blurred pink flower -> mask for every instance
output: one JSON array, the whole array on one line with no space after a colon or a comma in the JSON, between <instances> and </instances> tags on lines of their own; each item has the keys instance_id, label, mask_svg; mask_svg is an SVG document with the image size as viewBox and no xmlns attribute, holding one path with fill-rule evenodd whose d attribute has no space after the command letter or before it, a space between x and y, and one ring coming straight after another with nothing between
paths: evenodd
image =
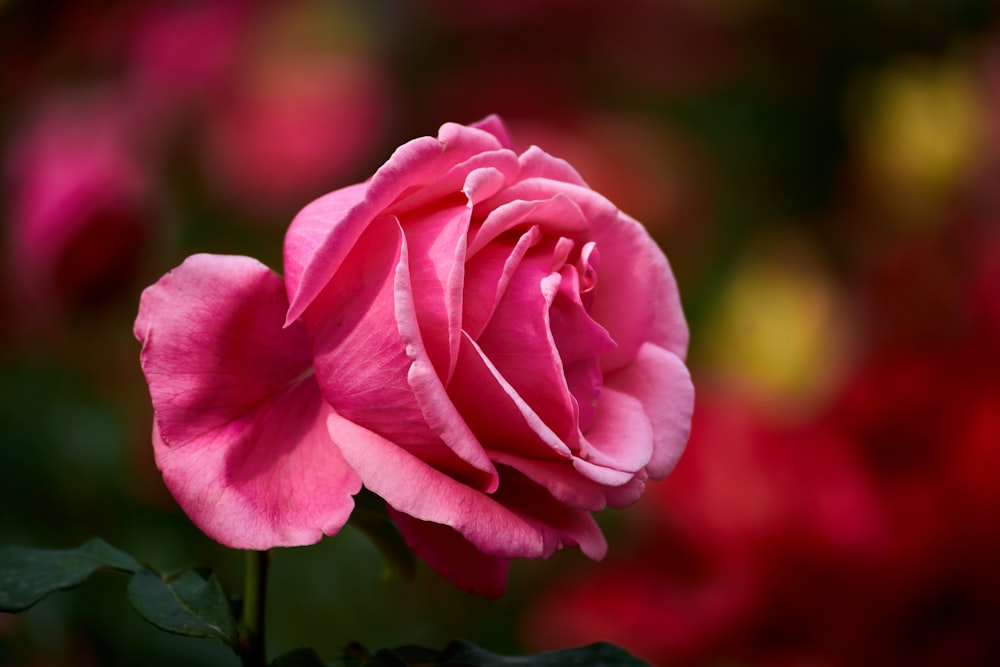
<instances>
[{"instance_id":1,"label":"blurred pink flower","mask_svg":"<svg viewBox=\"0 0 1000 667\"><path fill-rule=\"evenodd\" d=\"M236 0L210 0L197 3L153 2L140 4L133 8L128 27L128 81L154 121L165 122L190 102L201 100L219 88L232 73L238 58L244 33L253 10L253 3Z\"/></svg>"},{"instance_id":2,"label":"blurred pink flower","mask_svg":"<svg viewBox=\"0 0 1000 667\"><path fill-rule=\"evenodd\" d=\"M15 135L5 157L10 257L15 295L27 312L44 317L68 303L87 304L100 299L128 284L136 269L155 214L152 204L152 188L146 164L134 150L130 122L117 97L100 93L87 97L59 96L46 100Z\"/></svg>"},{"instance_id":3,"label":"blurred pink flower","mask_svg":"<svg viewBox=\"0 0 1000 667\"><path fill-rule=\"evenodd\" d=\"M249 212L270 215L291 214L301 201L316 197L340 181L360 178L383 139L393 109L390 80L362 36L341 37L336 31L351 31L355 19L319 2L298 2L264 7L256 12L245 34L240 57L229 79L217 91L204 119L204 152L208 179L229 199Z\"/></svg>"}]
</instances>

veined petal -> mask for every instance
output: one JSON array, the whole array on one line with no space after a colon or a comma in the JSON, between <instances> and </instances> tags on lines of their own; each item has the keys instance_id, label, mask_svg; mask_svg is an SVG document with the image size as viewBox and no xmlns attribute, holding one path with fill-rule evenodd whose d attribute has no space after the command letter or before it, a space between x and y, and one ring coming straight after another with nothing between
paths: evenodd
<instances>
[{"instance_id":1,"label":"veined petal","mask_svg":"<svg viewBox=\"0 0 1000 667\"><path fill-rule=\"evenodd\" d=\"M211 538L231 548L261 550L282 546L299 546L317 543L324 536L338 533L354 509L353 495L359 491L362 483L330 439L324 424L330 409L322 400L311 378L225 429L215 430L181 447L165 443L156 428L153 436L155 460L169 490L195 525Z\"/></svg>"},{"instance_id":2,"label":"veined petal","mask_svg":"<svg viewBox=\"0 0 1000 667\"><path fill-rule=\"evenodd\" d=\"M282 327L287 304L281 279L263 264L246 257L194 255L143 293L134 332L143 345L141 360L154 407L154 448L165 482L189 517L209 536L230 547L259 549L312 543L339 530L351 512L360 483L325 432L325 413L329 409L321 398L312 373L308 339L303 326Z\"/></svg>"},{"instance_id":3,"label":"veined petal","mask_svg":"<svg viewBox=\"0 0 1000 667\"><path fill-rule=\"evenodd\" d=\"M283 262L287 296L290 301L297 292L307 264L316 250L322 246L326 238L333 235L341 240L340 247L345 250L351 245L363 228L359 218L350 215L353 208L365 199L368 183L360 183L331 192L311 202L295 216L285 236Z\"/></svg>"}]
</instances>

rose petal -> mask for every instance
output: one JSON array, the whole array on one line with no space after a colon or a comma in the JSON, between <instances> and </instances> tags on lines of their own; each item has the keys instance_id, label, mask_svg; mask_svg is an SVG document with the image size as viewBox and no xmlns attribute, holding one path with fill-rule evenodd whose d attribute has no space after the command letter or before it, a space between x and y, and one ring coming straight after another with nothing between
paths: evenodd
<instances>
[{"instance_id":1,"label":"rose petal","mask_svg":"<svg viewBox=\"0 0 1000 667\"><path fill-rule=\"evenodd\" d=\"M595 409L603 378L598 357L614 349L616 345L605 329L594 321L585 308L580 293L580 280L575 266L567 265L561 268L562 279L549 311L549 320L552 337L562 362L567 385L577 405L579 428L585 432L593 422Z\"/></svg>"},{"instance_id":2,"label":"rose petal","mask_svg":"<svg viewBox=\"0 0 1000 667\"><path fill-rule=\"evenodd\" d=\"M615 509L619 509L627 507L638 501L645 489L648 475L645 471L641 471L627 483L621 486L615 487L609 487L605 489L608 507Z\"/></svg>"},{"instance_id":3,"label":"rose petal","mask_svg":"<svg viewBox=\"0 0 1000 667\"><path fill-rule=\"evenodd\" d=\"M569 446L557 436L504 378L476 344L467 334L463 334L458 366L448 389L449 395L457 408L479 440L487 449L500 449L529 458L556 460L568 459L571 454Z\"/></svg>"},{"instance_id":4,"label":"rose petal","mask_svg":"<svg viewBox=\"0 0 1000 667\"><path fill-rule=\"evenodd\" d=\"M452 528L439 524L415 519L390 507L389 512L402 534L407 545L426 562L436 572L461 589L490 598L499 598L503 596L510 560L485 555Z\"/></svg>"},{"instance_id":5,"label":"rose petal","mask_svg":"<svg viewBox=\"0 0 1000 667\"><path fill-rule=\"evenodd\" d=\"M501 484L494 496L502 504L534 523L545 539L543 557L547 558L562 547L579 547L584 555L598 561L606 555L607 543L596 522L589 512L570 507L559 501L546 490L515 470L504 468L501 472Z\"/></svg>"},{"instance_id":6,"label":"rose petal","mask_svg":"<svg viewBox=\"0 0 1000 667\"><path fill-rule=\"evenodd\" d=\"M531 146L519 156L520 172L520 179L527 179L539 178L564 182L584 187L588 187L581 175L566 161L552 156L535 146Z\"/></svg>"},{"instance_id":7,"label":"rose petal","mask_svg":"<svg viewBox=\"0 0 1000 667\"><path fill-rule=\"evenodd\" d=\"M572 447L578 432L576 405L567 385L564 370L551 332L550 309L561 284L561 275L550 270L553 243L549 242L531 249L517 267L490 321L476 343L504 379L560 439Z\"/></svg>"},{"instance_id":8,"label":"rose petal","mask_svg":"<svg viewBox=\"0 0 1000 667\"><path fill-rule=\"evenodd\" d=\"M344 223L353 208L365 198L368 186L365 182L334 191L315 200L302 209L294 218L285 236L283 263L285 281L288 299L292 299L298 290L307 262L328 235L355 235L360 233L361 226L356 224L354 229L349 230ZM354 242L344 239L344 246Z\"/></svg>"},{"instance_id":9,"label":"rose petal","mask_svg":"<svg viewBox=\"0 0 1000 667\"><path fill-rule=\"evenodd\" d=\"M285 261L296 268L287 286L290 305L286 321L291 322L298 318L324 288L353 249L354 245L371 222L385 213L393 203L438 181L455 166L473 158L483 162L482 166L496 166L506 159L499 156L489 160L478 156L486 151L497 151L502 147L490 132L448 123L441 128L438 138L422 137L401 145L363 187L349 193L331 193L306 206L296 217L286 237ZM461 177L451 191L459 192L471 167L454 172ZM512 153L506 158L515 174L517 167L516 156ZM357 201L348 209L344 209L355 197ZM325 235L315 232L326 228Z\"/></svg>"},{"instance_id":10,"label":"rose petal","mask_svg":"<svg viewBox=\"0 0 1000 667\"><path fill-rule=\"evenodd\" d=\"M618 390L607 384L602 390L600 399L597 403L593 425L581 439L579 456L592 464L633 474L643 469L649 463L654 447L654 434L653 425L644 405L637 397Z\"/></svg>"},{"instance_id":11,"label":"rose petal","mask_svg":"<svg viewBox=\"0 0 1000 667\"><path fill-rule=\"evenodd\" d=\"M513 181L517 178L518 165L516 156L512 151L501 149L473 155L464 160L455 162L445 170L435 176L434 180L418 188L405 192L384 211L388 214L401 214L419 209L442 199L450 199L460 193L464 194L471 174L488 170L498 173L504 183ZM454 160L458 156L446 152L441 161L450 158Z\"/></svg>"},{"instance_id":12,"label":"rose petal","mask_svg":"<svg viewBox=\"0 0 1000 667\"><path fill-rule=\"evenodd\" d=\"M464 203L436 210L423 211L418 215L400 218L408 249L409 258L407 263L408 281L406 288L415 302L414 308L424 346L440 378L446 383L454 370L462 324L462 306L465 269L465 254L470 211Z\"/></svg>"},{"instance_id":13,"label":"rose petal","mask_svg":"<svg viewBox=\"0 0 1000 667\"><path fill-rule=\"evenodd\" d=\"M212 538L232 548L258 549L314 543L325 533L336 533L350 514L360 483L325 432L326 407L310 370L309 346L303 326L281 327L287 305L280 277L255 260L243 257L194 255L143 293L134 332L143 345L141 363L148 382L155 413L154 440L156 459L169 489L193 522Z\"/></svg>"},{"instance_id":14,"label":"rose petal","mask_svg":"<svg viewBox=\"0 0 1000 667\"><path fill-rule=\"evenodd\" d=\"M419 404L410 383L407 343L401 335L396 306L398 286L397 269L401 262L403 237L397 219L386 217L378 219L367 229L328 286L318 295L303 316L314 344L313 354L318 382L325 398L339 414L409 450L431 464L475 485L489 484L490 473L483 475L483 469L492 470L484 456L473 466L447 446L425 421L425 407Z\"/></svg>"},{"instance_id":15,"label":"rose petal","mask_svg":"<svg viewBox=\"0 0 1000 667\"><path fill-rule=\"evenodd\" d=\"M618 215L618 209L606 198L585 186L547 178L532 177L520 179L481 204L479 208L484 211L491 211L515 202L546 202L550 200L569 200L578 211L584 221L585 228L597 228L610 226ZM553 217L550 228L543 225L543 231L574 237L570 231L576 230L577 224L575 220L570 225Z\"/></svg>"},{"instance_id":16,"label":"rose petal","mask_svg":"<svg viewBox=\"0 0 1000 667\"><path fill-rule=\"evenodd\" d=\"M557 461L533 459L515 455L504 451L490 450L489 454L491 459L497 463L516 469L535 483L543 487L559 501L577 509L592 511L598 511L606 507L606 488L596 482L581 475L572 465L570 459Z\"/></svg>"},{"instance_id":17,"label":"rose petal","mask_svg":"<svg viewBox=\"0 0 1000 667\"><path fill-rule=\"evenodd\" d=\"M386 500L390 506L416 519L450 526L484 554L497 558L536 558L543 555L545 547L543 537L533 525L486 494L472 488L439 471L382 437L334 413L327 420L330 437L337 443L349 464L358 474L366 487Z\"/></svg>"},{"instance_id":18,"label":"rose petal","mask_svg":"<svg viewBox=\"0 0 1000 667\"><path fill-rule=\"evenodd\" d=\"M479 228L474 228L467 255L472 257L502 234L519 226L528 225L538 225L544 232L557 236L579 236L586 232L590 223L573 200L560 194L546 198L526 201L518 200L506 202L498 206L483 206L476 209L477 214L485 210L489 211ZM495 203L496 196L488 201Z\"/></svg>"},{"instance_id":19,"label":"rose petal","mask_svg":"<svg viewBox=\"0 0 1000 667\"><path fill-rule=\"evenodd\" d=\"M619 347L602 358L602 368L606 374L629 363L642 343L648 341L664 348L683 360L687 351L688 329L681 306L675 279L664 254L642 226L627 215L621 214L606 224L595 224L591 234L601 254L598 286L589 309L592 317L606 328Z\"/></svg>"},{"instance_id":20,"label":"rose petal","mask_svg":"<svg viewBox=\"0 0 1000 667\"><path fill-rule=\"evenodd\" d=\"M414 289L413 272L427 276L431 260L425 247L423 254L411 259L409 237L403 235L394 284L395 311L399 333L406 347L406 353L411 361L407 376L415 400L428 427L463 461L468 463L475 471L458 471L463 480L485 492L492 492L498 484L497 473L482 447L447 394L440 370L435 368L424 340L422 323L427 319L421 319L416 301L436 297L446 300L435 275L416 283L423 295L419 297ZM461 273L461 257L464 253L464 225L451 225L459 228L458 233L442 234L446 238L445 247L459 256L456 269L454 256L450 272ZM452 304L452 318L460 319L461 277L455 281L458 287L449 291L460 295L457 304ZM427 241L430 234L412 233L418 247ZM445 312L444 321L431 324L440 328L449 326L449 314ZM453 325L456 337L461 334L457 320ZM439 312L441 308L425 307L425 311ZM430 231L442 226L432 223ZM448 263L438 261L438 267ZM445 353L450 342L445 341ZM458 353L456 342L455 361Z\"/></svg>"},{"instance_id":21,"label":"rose petal","mask_svg":"<svg viewBox=\"0 0 1000 667\"><path fill-rule=\"evenodd\" d=\"M651 343L645 343L640 348L632 364L612 374L605 376L605 392L609 389L633 396L640 401L652 426L654 438L653 450L647 469L650 479L661 479L673 469L684 450L689 436L694 402L694 389L688 369L677 355Z\"/></svg>"},{"instance_id":22,"label":"rose petal","mask_svg":"<svg viewBox=\"0 0 1000 667\"><path fill-rule=\"evenodd\" d=\"M533 226L520 236L514 245L498 241L488 245L473 257L468 258L465 269L465 282L463 290L463 316L462 327L473 340L477 339L492 317L496 307L505 292L511 277L530 248L537 244L541 237L538 227Z\"/></svg>"},{"instance_id":23,"label":"rose petal","mask_svg":"<svg viewBox=\"0 0 1000 667\"><path fill-rule=\"evenodd\" d=\"M495 114L491 114L479 121L471 124L472 127L488 132L494 136L501 144L504 148L512 148L512 143L507 128L499 116Z\"/></svg>"}]
</instances>

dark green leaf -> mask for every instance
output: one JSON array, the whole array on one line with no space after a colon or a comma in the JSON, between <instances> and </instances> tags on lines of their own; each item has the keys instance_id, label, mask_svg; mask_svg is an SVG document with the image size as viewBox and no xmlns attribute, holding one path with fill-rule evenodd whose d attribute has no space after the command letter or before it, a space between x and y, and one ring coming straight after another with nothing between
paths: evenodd
<instances>
[{"instance_id":1,"label":"dark green leaf","mask_svg":"<svg viewBox=\"0 0 1000 667\"><path fill-rule=\"evenodd\" d=\"M75 588L83 583L96 571L106 569L134 572L141 568L138 562L131 556L109 545L99 538L92 538L78 548L69 550L46 550L12 546L0 548L0 611L17 613L27 609L54 592Z\"/></svg>"},{"instance_id":2,"label":"dark green leaf","mask_svg":"<svg viewBox=\"0 0 1000 667\"><path fill-rule=\"evenodd\" d=\"M578 648L524 656L503 656L494 654L468 642L456 641L450 644L441 652L437 664L453 666L504 667L649 667L647 663L608 643L597 643Z\"/></svg>"},{"instance_id":3,"label":"dark green leaf","mask_svg":"<svg viewBox=\"0 0 1000 667\"><path fill-rule=\"evenodd\" d=\"M186 636L217 639L236 650L238 641L238 627L227 597L216 577L212 575L206 580L194 570L186 570L164 579L146 568L134 575L128 587L129 598L133 606L145 620L166 631Z\"/></svg>"},{"instance_id":4,"label":"dark green leaf","mask_svg":"<svg viewBox=\"0 0 1000 667\"><path fill-rule=\"evenodd\" d=\"M407 581L413 581L416 571L416 562L412 551L408 548L394 523L389 517L384 500L363 487L361 492L355 496L355 508L349 520L350 524L365 534L374 544L384 559L388 573L397 573Z\"/></svg>"}]
</instances>

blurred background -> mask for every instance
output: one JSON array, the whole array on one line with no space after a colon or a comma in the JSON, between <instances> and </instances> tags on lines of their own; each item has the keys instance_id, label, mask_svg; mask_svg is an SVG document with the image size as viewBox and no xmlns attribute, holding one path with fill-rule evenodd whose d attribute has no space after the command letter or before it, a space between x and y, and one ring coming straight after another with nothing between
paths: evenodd
<instances>
[{"instance_id":1,"label":"blurred background","mask_svg":"<svg viewBox=\"0 0 1000 667\"><path fill-rule=\"evenodd\" d=\"M592 186L646 224L673 263L692 330L690 360L698 397L690 446L672 477L650 486L638 507L600 517L612 544L608 558L597 566L573 551L513 566L508 595L491 602L460 593L422 567L413 585L384 575L378 553L352 527L316 546L273 553L269 636L272 654L309 644L330 660L351 639L375 648L415 643L438 647L459 636L509 654L612 640L658 666L998 665L1000 658L1000 24L991 0L621 0L229 1L0 0L0 204L3 228L0 309L0 543L68 549L96 534L163 570L198 562L215 568L230 591L241 589L243 557L207 540L179 512L155 470L149 439L151 412L131 328L141 290L194 251L254 255L279 270L282 234L299 207L322 193L367 178L404 140L436 132L439 124L501 113L521 147L534 143L574 164ZM125 601L124 578L107 573L20 616L0 615L0 665L233 665L237 662L220 643L163 635L139 619Z\"/></svg>"}]
</instances>

